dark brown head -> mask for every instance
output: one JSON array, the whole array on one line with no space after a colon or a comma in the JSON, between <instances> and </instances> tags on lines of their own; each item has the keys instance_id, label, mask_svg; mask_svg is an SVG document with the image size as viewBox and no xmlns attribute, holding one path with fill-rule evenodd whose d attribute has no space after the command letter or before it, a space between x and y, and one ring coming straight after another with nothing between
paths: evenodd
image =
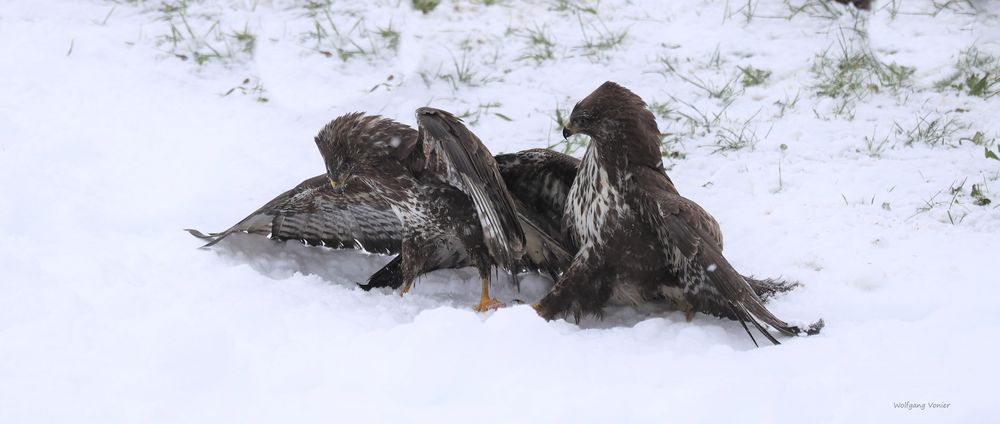
<instances>
[{"instance_id":1,"label":"dark brown head","mask_svg":"<svg viewBox=\"0 0 1000 424\"><path fill-rule=\"evenodd\" d=\"M355 182L370 185L374 178L392 177L406 170L408 161L415 147L416 131L409 127L389 119L378 116L367 116L362 113L350 113L337 118L325 126L314 139L323 158L330 183L335 192L342 192Z\"/></svg>"},{"instance_id":2,"label":"dark brown head","mask_svg":"<svg viewBox=\"0 0 1000 424\"><path fill-rule=\"evenodd\" d=\"M662 166L659 147L660 135L655 118L641 98L629 90L608 80L576 105L571 113L569 122L563 130L564 138L574 134L589 135L594 143L603 144L605 148L615 149L627 153L630 163L648 163L649 165Z\"/></svg>"}]
</instances>

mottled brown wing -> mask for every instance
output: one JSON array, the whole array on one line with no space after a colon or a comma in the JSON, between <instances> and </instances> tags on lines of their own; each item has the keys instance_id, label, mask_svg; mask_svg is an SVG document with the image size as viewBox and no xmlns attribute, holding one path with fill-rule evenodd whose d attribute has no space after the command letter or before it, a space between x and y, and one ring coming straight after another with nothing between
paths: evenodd
<instances>
[{"instance_id":1,"label":"mottled brown wing","mask_svg":"<svg viewBox=\"0 0 1000 424\"><path fill-rule=\"evenodd\" d=\"M681 220L687 225L708 235L707 239L713 241L720 252L723 248L723 236L719 225L715 218L696 203L677 194L676 190L672 186L672 182L669 182L670 188L663 190L663 195L674 195L670 197L677 205L677 213L676 218ZM633 179L635 187L656 187L663 186L663 178L665 174L661 171L648 168L635 168L633 172Z\"/></svg>"},{"instance_id":2,"label":"mottled brown wing","mask_svg":"<svg viewBox=\"0 0 1000 424\"><path fill-rule=\"evenodd\" d=\"M495 159L478 138L455 116L444 111L427 107L416 110L419 135L418 142L422 144L428 163L428 167L445 170L447 182L462 191L472 199L483 230L484 241L491 255L498 264L507 269L514 269L523 254L525 241L524 233L518 222L513 201L498 170Z\"/></svg>"},{"instance_id":3,"label":"mottled brown wing","mask_svg":"<svg viewBox=\"0 0 1000 424\"><path fill-rule=\"evenodd\" d=\"M525 247L522 261L527 269L531 271L544 271L555 281L569 266L576 250L571 251L563 241L558 229L548 228L543 224L546 220L534 211L526 207L519 199L515 198L515 202L518 209L518 219L525 235Z\"/></svg>"},{"instance_id":4,"label":"mottled brown wing","mask_svg":"<svg viewBox=\"0 0 1000 424\"><path fill-rule=\"evenodd\" d=\"M558 241L559 245L572 256L578 249L572 237L565 237L560 228L569 191L576 176L580 161L568 155L545 149L530 149L523 151L495 156L500 171L510 193L517 203L521 216L531 216L531 222L551 239ZM678 217L689 225L700 228L714 240L721 252L723 245L723 239L719 224L707 211L688 199L679 196L679 201L687 205ZM797 282L768 278L762 279L744 276L755 292L765 301L779 294L788 292L798 286ZM662 171L641 167L636 173L636 180L662 179ZM568 267L568 263L563 263L562 254L554 249L548 253L545 264L559 264L558 271L562 272ZM540 245L531 240L532 236L526 224L522 222L528 240L526 253L541 252L533 247ZM539 255L534 253L531 259L537 268Z\"/></svg>"},{"instance_id":5,"label":"mottled brown wing","mask_svg":"<svg viewBox=\"0 0 1000 424\"><path fill-rule=\"evenodd\" d=\"M575 178L580 161L568 155L545 149L532 149L514 153L497 155L496 160L501 174L512 197L536 215L535 223L552 236L561 240L567 248L575 253L576 248L571 239L562 235L561 227L568 194Z\"/></svg>"},{"instance_id":6,"label":"mottled brown wing","mask_svg":"<svg viewBox=\"0 0 1000 424\"><path fill-rule=\"evenodd\" d=\"M561 224L569 191L576 176L580 161L568 155L545 149L531 149L519 152L497 155L496 160L501 173L512 196L542 217L538 224L548 230L550 225L557 229ZM722 233L716 220L706 211L695 203L681 196L681 201L690 205L685 209L689 212L680 217L690 225L698 226L711 235L721 250L722 246ZM657 181L662 180L662 171L642 167L634 178L642 184L650 180Z\"/></svg>"},{"instance_id":7,"label":"mottled brown wing","mask_svg":"<svg viewBox=\"0 0 1000 424\"><path fill-rule=\"evenodd\" d=\"M232 233L239 232L261 234L277 240L298 240L311 245L322 245L337 248L356 248L372 252L387 253L399 253L402 236L401 223L386 203L374 194L359 185L346 192L338 194L333 192L325 174L305 180L295 187L281 194L227 230L216 233L204 234L197 230L187 229L192 235L208 241L205 247L214 245Z\"/></svg>"},{"instance_id":8,"label":"mottled brown wing","mask_svg":"<svg viewBox=\"0 0 1000 424\"><path fill-rule=\"evenodd\" d=\"M767 330L767 325L786 335L815 334L823 327L822 319L806 329L791 325L779 319L764 307L761 300L747 282L724 257L713 235L706 231L707 225L690 225L689 220L700 213L692 208L692 202L659 186L647 184L630 188L629 195L633 197L632 205L639 217L654 230L663 249L665 261L681 282L685 297L697 311L740 321L746 329L746 322L750 322L773 343L779 343Z\"/></svg>"}]
</instances>

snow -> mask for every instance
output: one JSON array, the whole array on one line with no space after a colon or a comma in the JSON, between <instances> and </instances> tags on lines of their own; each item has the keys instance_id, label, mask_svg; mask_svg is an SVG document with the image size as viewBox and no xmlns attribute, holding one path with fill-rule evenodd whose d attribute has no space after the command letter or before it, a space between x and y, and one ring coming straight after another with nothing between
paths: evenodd
<instances>
[{"instance_id":1,"label":"snow","mask_svg":"<svg viewBox=\"0 0 1000 424\"><path fill-rule=\"evenodd\" d=\"M786 2L530 1L446 1L425 16L402 1L335 1L330 16L344 35L365 46L384 41L357 28L398 30L398 50L379 45L378 52L340 61L332 34L317 47L305 2L191 2L186 16L196 35L248 30L257 36L256 52L196 65L193 51L208 51L186 39L173 48L165 8L182 2L53 1L4 3L0 15L0 270L0 422L355 422L359 421L614 422L873 422L987 422L993 415L1000 315L996 261L1000 246L1000 162L984 158L982 145L957 141L981 132L992 147L1000 136L999 95L986 99L935 87L969 46L1000 56L1000 2L977 1L978 14L961 4L938 11L932 1L879 2L868 24L871 48L884 60L916 68L909 88L871 93L856 105L853 116L833 114L837 101L816 96L810 63L827 48L835 55L856 19L841 5L839 18L803 12L790 19ZM772 302L776 315L792 320L826 319L823 334L756 349L737 323L649 308L608 308L605 320L544 322L524 304L481 315L470 311L478 296L477 276L470 269L433 272L403 298L389 291L363 292L354 286L389 260L385 256L274 243L257 236L237 235L209 252L181 229L221 230L295 183L324 171L311 138L329 119L359 109L413 124L412 110L425 104L461 113L494 152L549 146L562 138L553 117L610 78L647 99L691 116L721 114L715 129L692 128L676 113L660 119L661 130L675 135L684 158L665 159L676 185L721 221L728 258L744 273L801 280L805 286ZM772 71L768 81L737 94L730 105L663 69L662 58L673 62L679 74L719 88L743 65ZM913 129L922 117L954 119L959 129L945 137L955 146L906 145L895 128ZM550 284L543 277L525 276L521 293L500 281L495 286L502 301L537 301ZM551 60L519 59L533 51L528 30L543 29L553 41ZM714 153L724 128L760 139L751 147ZM625 32L623 44L606 50L580 46ZM993 203L976 206L969 191L975 183ZM884 149L870 154L864 139L888 140ZM950 403L948 408L893 407L905 403Z\"/></svg>"}]
</instances>

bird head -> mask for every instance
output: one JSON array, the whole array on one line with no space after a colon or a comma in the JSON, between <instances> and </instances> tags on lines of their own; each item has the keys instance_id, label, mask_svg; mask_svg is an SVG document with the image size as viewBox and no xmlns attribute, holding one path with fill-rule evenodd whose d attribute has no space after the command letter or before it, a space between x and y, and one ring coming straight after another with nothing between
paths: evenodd
<instances>
[{"instance_id":1,"label":"bird head","mask_svg":"<svg viewBox=\"0 0 1000 424\"><path fill-rule=\"evenodd\" d=\"M564 137L568 137L574 134L584 134L592 137L605 130L619 126L615 124L631 124L646 118L655 125L655 120L646 108L645 104L638 95L616 83L609 81L603 84L582 100L576 104L570 115L568 123L564 126L563 133Z\"/></svg>"},{"instance_id":2,"label":"bird head","mask_svg":"<svg viewBox=\"0 0 1000 424\"><path fill-rule=\"evenodd\" d=\"M564 138L576 134L584 134L608 148L617 150L628 155L632 163L648 163L652 166L658 166L661 160L659 153L660 134L655 118L638 95L616 83L607 81L582 100L576 104L563 131Z\"/></svg>"},{"instance_id":3,"label":"bird head","mask_svg":"<svg viewBox=\"0 0 1000 424\"><path fill-rule=\"evenodd\" d=\"M334 193L340 193L352 189L354 184L371 185L375 177L392 177L404 170L403 161L408 158L415 146L416 131L393 120L376 116L367 116L361 113L353 113L336 118L324 127L314 139L324 161L327 176Z\"/></svg>"},{"instance_id":4,"label":"bird head","mask_svg":"<svg viewBox=\"0 0 1000 424\"><path fill-rule=\"evenodd\" d=\"M355 175L355 170L364 170L363 166L356 169L356 162L351 158L343 157L343 159L338 159L328 162L326 171L330 184L334 193L343 193L348 184Z\"/></svg>"}]
</instances>

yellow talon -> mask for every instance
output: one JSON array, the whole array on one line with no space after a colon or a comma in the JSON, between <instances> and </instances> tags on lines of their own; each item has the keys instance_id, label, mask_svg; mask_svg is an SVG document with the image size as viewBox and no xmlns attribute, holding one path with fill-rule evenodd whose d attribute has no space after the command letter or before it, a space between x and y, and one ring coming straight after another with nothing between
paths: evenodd
<instances>
[{"instance_id":1,"label":"yellow talon","mask_svg":"<svg viewBox=\"0 0 1000 424\"><path fill-rule=\"evenodd\" d=\"M489 285L490 283L488 278L483 278L482 283L480 303L473 308L475 312L484 312L492 309L496 309L505 306L503 303L490 297L489 292Z\"/></svg>"},{"instance_id":2,"label":"yellow talon","mask_svg":"<svg viewBox=\"0 0 1000 424\"><path fill-rule=\"evenodd\" d=\"M479 312L485 312L489 310L493 310L498 309L505 306L503 302L490 298L481 299L479 304L474 307L474 311Z\"/></svg>"}]
</instances>

